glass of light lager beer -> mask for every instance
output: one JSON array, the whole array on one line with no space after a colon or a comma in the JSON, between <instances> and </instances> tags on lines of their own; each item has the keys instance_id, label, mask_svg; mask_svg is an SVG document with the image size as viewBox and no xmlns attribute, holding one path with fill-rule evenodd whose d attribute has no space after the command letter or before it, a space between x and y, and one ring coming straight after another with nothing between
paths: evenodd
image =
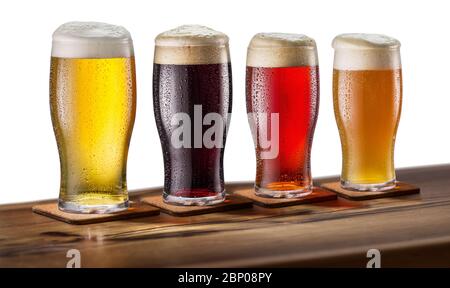
<instances>
[{"instance_id":1,"label":"glass of light lager beer","mask_svg":"<svg viewBox=\"0 0 450 288\"><path fill-rule=\"evenodd\" d=\"M59 209L75 213L110 213L126 209L128 205L128 199L126 179L126 165L129 144L135 117L136 102L135 66L132 40L128 31L122 27L103 23L91 22L70 22L59 27L53 34L50 80L50 103L53 126L59 151L61 172L59 205Z\"/></svg>"},{"instance_id":2,"label":"glass of light lager beer","mask_svg":"<svg viewBox=\"0 0 450 288\"><path fill-rule=\"evenodd\" d=\"M224 150L228 124L231 114L232 97L231 76L231 68L228 44L228 37L222 33L203 26L195 25L186 25L162 33L157 36L155 42L155 48L153 78L153 95L155 116L163 152L165 177L163 198L165 202L177 205L213 205L224 201L225 197L223 162Z\"/></svg>"},{"instance_id":3,"label":"glass of light lager beer","mask_svg":"<svg viewBox=\"0 0 450 288\"><path fill-rule=\"evenodd\" d=\"M260 33L253 37L248 47L246 77L246 94L248 118L255 144L257 165L256 171L255 192L258 196L281 198L297 198L306 196L312 192L313 183L311 175L310 155L319 106L319 71L316 45L314 40L304 35L279 33Z\"/></svg>"},{"instance_id":4,"label":"glass of light lager beer","mask_svg":"<svg viewBox=\"0 0 450 288\"><path fill-rule=\"evenodd\" d=\"M396 184L396 179L394 165L394 146L400 115L402 100L402 79L400 55L400 43L395 39L384 35L370 34L344 34L336 37L332 44L335 50L333 78L333 94L335 115L340 135L342 147L342 165L341 184L343 188L361 191L381 191L393 188Z\"/></svg>"}]
</instances>

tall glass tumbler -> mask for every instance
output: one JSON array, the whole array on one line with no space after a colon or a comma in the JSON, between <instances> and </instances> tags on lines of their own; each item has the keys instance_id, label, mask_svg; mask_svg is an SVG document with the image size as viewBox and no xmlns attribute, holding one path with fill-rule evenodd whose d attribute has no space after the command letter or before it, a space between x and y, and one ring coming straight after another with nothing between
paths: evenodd
<instances>
[{"instance_id":1,"label":"tall glass tumbler","mask_svg":"<svg viewBox=\"0 0 450 288\"><path fill-rule=\"evenodd\" d=\"M111 213L126 209L128 205L128 198L126 178L126 168L128 149L135 118L136 100L135 66L132 39L128 31L121 27L103 23L91 22L70 22L61 26L54 32L53 37L50 78L50 105L53 126L58 146L61 171L59 209L75 213Z\"/></svg>"},{"instance_id":2,"label":"tall glass tumbler","mask_svg":"<svg viewBox=\"0 0 450 288\"><path fill-rule=\"evenodd\" d=\"M342 163L341 186L346 189L362 191L380 191L393 188L396 184L396 179L394 165L394 148L397 129L399 123L402 100L402 74L400 56L400 43L395 39L384 35L372 34L343 34L336 37L333 41L333 46L335 50L333 77L333 94L335 115L340 135L342 147Z\"/></svg>"},{"instance_id":3,"label":"tall glass tumbler","mask_svg":"<svg viewBox=\"0 0 450 288\"><path fill-rule=\"evenodd\" d=\"M165 202L177 205L212 205L224 201L225 197L223 161L224 150L228 124L231 115L232 93L231 68L228 45L228 37L222 33L203 26L187 25L162 33L156 37L155 46L153 86L154 112L163 152L165 176L163 198Z\"/></svg>"},{"instance_id":4,"label":"tall glass tumbler","mask_svg":"<svg viewBox=\"0 0 450 288\"><path fill-rule=\"evenodd\" d=\"M311 174L310 156L313 136L317 118L319 105L319 73L317 51L315 41L305 35L277 33L260 33L253 37L248 48L246 78L246 93L248 117L254 140L256 151L256 171L255 192L258 196L280 198L297 198L306 196L312 192L313 184Z\"/></svg>"}]
</instances>

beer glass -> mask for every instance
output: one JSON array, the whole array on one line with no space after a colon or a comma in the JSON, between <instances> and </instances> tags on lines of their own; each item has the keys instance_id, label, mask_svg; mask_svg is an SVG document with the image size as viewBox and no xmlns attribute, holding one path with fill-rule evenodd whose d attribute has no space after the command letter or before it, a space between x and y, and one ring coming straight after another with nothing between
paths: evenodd
<instances>
[{"instance_id":1,"label":"beer glass","mask_svg":"<svg viewBox=\"0 0 450 288\"><path fill-rule=\"evenodd\" d=\"M231 76L231 68L228 45L228 37L222 33L203 26L193 25L185 25L160 34L155 38L155 46L153 84L153 95L155 116L163 152L165 176L163 198L166 203L177 205L211 205L223 202L225 197L223 163L223 158L228 122L230 118L232 97Z\"/></svg>"},{"instance_id":2,"label":"beer glass","mask_svg":"<svg viewBox=\"0 0 450 288\"><path fill-rule=\"evenodd\" d=\"M254 141L256 153L256 170L255 193L263 197L288 198L297 198L306 196L312 192L312 181L310 163L310 154L319 105L319 73L317 51L315 41L305 35L277 33L260 33L253 37L248 47L246 77L246 94L248 118Z\"/></svg>"},{"instance_id":3,"label":"beer glass","mask_svg":"<svg viewBox=\"0 0 450 288\"><path fill-rule=\"evenodd\" d=\"M346 189L362 191L381 191L395 187L396 179L394 167L394 147L397 129L399 122L402 100L402 77L400 57L400 42L388 36L373 34L344 34L336 37L333 41L333 46L335 50L333 78L333 88L334 110L342 146L342 163L341 186Z\"/></svg>"},{"instance_id":4,"label":"beer glass","mask_svg":"<svg viewBox=\"0 0 450 288\"><path fill-rule=\"evenodd\" d=\"M129 32L122 27L103 23L91 22L70 22L59 27L53 34L53 39L50 75L50 104L53 126L59 151L61 172L59 204L59 210L76 213L111 213L126 209L128 205L128 199L126 179L126 165L129 144L135 117L136 101L135 66L132 41Z\"/></svg>"}]
</instances>

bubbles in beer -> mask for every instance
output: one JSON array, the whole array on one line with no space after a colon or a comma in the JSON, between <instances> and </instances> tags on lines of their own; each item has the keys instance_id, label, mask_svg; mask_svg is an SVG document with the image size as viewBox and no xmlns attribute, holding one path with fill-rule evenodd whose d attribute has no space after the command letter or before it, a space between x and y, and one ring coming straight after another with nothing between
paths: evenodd
<instances>
[{"instance_id":1,"label":"bubbles in beer","mask_svg":"<svg viewBox=\"0 0 450 288\"><path fill-rule=\"evenodd\" d=\"M399 54L400 42L394 38L385 35L377 34L354 34L342 34L335 37L332 43L333 48L335 49L334 66L335 69L344 70L366 70L389 69L396 69L401 68L400 53Z\"/></svg>"},{"instance_id":2,"label":"bubbles in beer","mask_svg":"<svg viewBox=\"0 0 450 288\"><path fill-rule=\"evenodd\" d=\"M69 22L60 26L53 34L52 56L63 58L106 58L129 57L134 55L131 35L124 27L98 22Z\"/></svg>"},{"instance_id":3,"label":"bubbles in beer","mask_svg":"<svg viewBox=\"0 0 450 288\"><path fill-rule=\"evenodd\" d=\"M307 36L302 34L280 33L258 33L252 38L249 47L259 48L257 47L290 47L288 46L297 47L312 47L312 48L316 47L315 41L311 38Z\"/></svg>"},{"instance_id":4,"label":"bubbles in beer","mask_svg":"<svg viewBox=\"0 0 450 288\"><path fill-rule=\"evenodd\" d=\"M178 65L201 64L217 64L229 62L228 41L228 37L223 33L204 26L196 25L185 25L162 33L157 36L155 40L156 45L155 50L154 63L161 64L174 64Z\"/></svg>"},{"instance_id":5,"label":"bubbles in beer","mask_svg":"<svg viewBox=\"0 0 450 288\"><path fill-rule=\"evenodd\" d=\"M229 63L219 64L189 65L154 64L154 104L156 121L164 155L165 183L165 193L178 197L198 198L216 196L223 191L223 147L211 148L204 147L204 143L200 143L201 147L196 147L195 137L199 134L203 137L205 132L211 125L202 124L207 113L218 113L225 122L231 110L231 68ZM179 141L183 141L183 147L175 146L172 138L175 130L179 130L183 129L183 134L175 134ZM172 120L181 114L186 115L177 123L173 124ZM196 113L195 107L200 107L201 111L200 115ZM221 135L213 135L226 138L226 131ZM189 137L190 141L184 141L185 137Z\"/></svg>"},{"instance_id":6,"label":"bubbles in beer","mask_svg":"<svg viewBox=\"0 0 450 288\"><path fill-rule=\"evenodd\" d=\"M210 28L205 26L197 25L183 25L159 34L154 41L157 46L177 46L182 47L196 45L203 45L207 46L222 45L228 44L228 37L223 33Z\"/></svg>"},{"instance_id":7,"label":"bubbles in beer","mask_svg":"<svg viewBox=\"0 0 450 288\"><path fill-rule=\"evenodd\" d=\"M216 124L217 119L212 120L211 124L204 124L205 116L218 115L226 124L231 110L231 69L228 45L228 38L225 34L204 26L194 25L184 25L160 34L155 38L154 73L153 84L155 116L164 156L164 167L165 173L164 196L167 201L180 203L184 205L202 205L223 200L224 183L223 176L223 147L226 137L226 130L219 135L211 134L211 141L217 141L216 137L222 137L223 141L219 146L207 147L204 138L209 128Z\"/></svg>"},{"instance_id":8,"label":"bubbles in beer","mask_svg":"<svg viewBox=\"0 0 450 288\"><path fill-rule=\"evenodd\" d=\"M318 65L316 46L314 39L302 34L274 33L258 33L252 39L248 47L247 60L247 66L254 67L282 67L305 66L314 66Z\"/></svg>"},{"instance_id":9,"label":"bubbles in beer","mask_svg":"<svg viewBox=\"0 0 450 288\"><path fill-rule=\"evenodd\" d=\"M377 49L375 48L384 49L386 48L391 49L400 48L400 42L396 39L385 35L379 34L350 33L342 34L335 37L332 44L333 48L337 49L342 48L358 48L356 49L368 48Z\"/></svg>"},{"instance_id":10,"label":"bubbles in beer","mask_svg":"<svg viewBox=\"0 0 450 288\"><path fill-rule=\"evenodd\" d=\"M61 200L93 205L110 202L123 201L126 197L125 163L128 145L134 120L135 102L135 86L134 57L128 58L98 59L70 59L52 57L51 64L50 87L50 102L55 133L61 158Z\"/></svg>"}]
</instances>

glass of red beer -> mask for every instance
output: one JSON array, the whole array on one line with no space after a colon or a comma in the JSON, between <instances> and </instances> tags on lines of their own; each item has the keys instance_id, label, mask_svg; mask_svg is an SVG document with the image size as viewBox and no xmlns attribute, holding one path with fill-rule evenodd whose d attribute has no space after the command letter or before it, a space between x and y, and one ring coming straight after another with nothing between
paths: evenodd
<instances>
[{"instance_id":1,"label":"glass of red beer","mask_svg":"<svg viewBox=\"0 0 450 288\"><path fill-rule=\"evenodd\" d=\"M256 171L255 192L258 196L278 198L297 198L306 196L312 192L312 183L310 159L311 146L318 113L319 101L319 73L317 51L315 41L305 35L277 33L259 33L253 37L248 47L246 77L246 96L248 117L255 145L257 166Z\"/></svg>"}]
</instances>

